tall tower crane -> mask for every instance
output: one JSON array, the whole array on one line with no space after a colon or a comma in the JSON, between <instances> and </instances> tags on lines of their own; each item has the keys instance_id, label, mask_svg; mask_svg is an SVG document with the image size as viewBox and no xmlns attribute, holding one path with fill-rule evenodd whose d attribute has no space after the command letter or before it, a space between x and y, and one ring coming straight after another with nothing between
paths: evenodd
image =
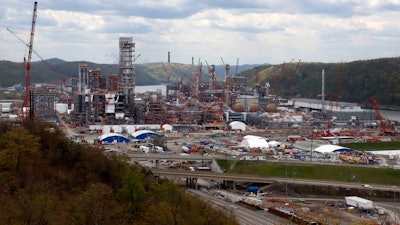
<instances>
[{"instance_id":1,"label":"tall tower crane","mask_svg":"<svg viewBox=\"0 0 400 225\"><path fill-rule=\"evenodd\" d=\"M29 109L29 119L33 119L34 114L32 106L32 104L30 104L31 97L30 92L30 70L32 54L33 46L34 34L36 22L37 12L37 3L35 0L34 5L32 20L30 37L28 54L27 58L28 59L24 58L24 64L26 72L25 80L25 95L23 107L25 107L28 111Z\"/></svg>"}]
</instances>

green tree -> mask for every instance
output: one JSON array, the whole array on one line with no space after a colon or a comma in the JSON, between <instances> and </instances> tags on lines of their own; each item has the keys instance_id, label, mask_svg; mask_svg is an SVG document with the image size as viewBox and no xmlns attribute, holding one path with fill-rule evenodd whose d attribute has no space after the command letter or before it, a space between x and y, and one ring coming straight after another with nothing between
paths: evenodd
<instances>
[{"instance_id":1,"label":"green tree","mask_svg":"<svg viewBox=\"0 0 400 225\"><path fill-rule=\"evenodd\" d=\"M134 219L140 211L144 205L143 202L146 197L147 193L143 186L143 183L142 183L144 175L140 171L129 169L126 172L121 182L122 186L118 191L118 198L122 201L127 203L130 210L130 214Z\"/></svg>"},{"instance_id":2,"label":"green tree","mask_svg":"<svg viewBox=\"0 0 400 225\"><path fill-rule=\"evenodd\" d=\"M22 127L14 127L13 129L7 132L1 136L0 141L0 168L11 170L14 170L19 176L23 172L27 173L31 173L35 166L37 161L33 160L39 155L40 144L39 143L40 138L31 134L25 129ZM24 169L26 171L21 171Z\"/></svg>"},{"instance_id":3,"label":"green tree","mask_svg":"<svg viewBox=\"0 0 400 225\"><path fill-rule=\"evenodd\" d=\"M99 225L110 225L117 224L121 225L125 223L125 216L122 209L121 205L119 205L115 199L115 195L110 187L104 184L98 183L90 185L87 191L86 191L72 199L68 211L68 215L65 224L78 225L90 225L94 224Z\"/></svg>"}]
</instances>

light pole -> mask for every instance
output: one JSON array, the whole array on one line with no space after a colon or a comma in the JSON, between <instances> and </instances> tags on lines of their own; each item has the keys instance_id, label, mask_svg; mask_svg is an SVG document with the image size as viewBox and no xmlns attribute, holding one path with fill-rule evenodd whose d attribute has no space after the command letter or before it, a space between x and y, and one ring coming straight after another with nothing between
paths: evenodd
<instances>
[{"instance_id":1,"label":"light pole","mask_svg":"<svg viewBox=\"0 0 400 225\"><path fill-rule=\"evenodd\" d=\"M311 137L311 144L310 149L311 161L313 161L313 132L312 130Z\"/></svg>"},{"instance_id":2,"label":"light pole","mask_svg":"<svg viewBox=\"0 0 400 225\"><path fill-rule=\"evenodd\" d=\"M396 211L397 213L396 202L396 186L393 186L393 200L394 216L394 224L397 224L397 217L396 213L397 215Z\"/></svg>"},{"instance_id":3,"label":"light pole","mask_svg":"<svg viewBox=\"0 0 400 225\"><path fill-rule=\"evenodd\" d=\"M288 189L287 178L287 163L285 167L286 169L286 182L285 195L285 196L287 200Z\"/></svg>"}]
</instances>

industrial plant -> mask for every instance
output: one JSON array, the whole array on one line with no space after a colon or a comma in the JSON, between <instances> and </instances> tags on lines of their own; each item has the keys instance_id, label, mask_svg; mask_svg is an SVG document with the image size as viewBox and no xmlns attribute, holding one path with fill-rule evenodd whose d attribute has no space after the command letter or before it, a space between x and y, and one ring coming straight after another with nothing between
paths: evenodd
<instances>
[{"instance_id":1,"label":"industrial plant","mask_svg":"<svg viewBox=\"0 0 400 225\"><path fill-rule=\"evenodd\" d=\"M145 91L136 91L136 77L135 64L136 55L135 44L132 37L120 37L119 42L119 70L115 74L103 75L100 68L89 68L87 64L77 64L76 77L65 79L62 85L48 84L27 84L26 95L30 97L24 99L23 110L19 117L26 119L42 119L48 121L55 121L61 115L74 125L85 128L90 126L147 124L156 125L170 124L188 127L190 129L229 129L228 124L233 121L241 121L259 128L289 128L294 127L308 129L320 128L325 129L336 126L347 127L353 126L371 128L378 127L379 121L384 133L394 132L394 128L390 129L379 113L378 104L371 97L371 102L375 110L364 110L356 104L340 102L332 103L324 99L324 70L321 75L321 85L322 95L321 99L285 99L271 93L269 83L249 89L243 82L238 82L239 78L236 64L236 71L232 76L230 64L224 64L224 80L218 81L214 63L210 65L206 62L207 70L203 72L203 66L200 60L197 65L192 64L193 69L189 84L183 83L183 79L173 85L170 81L170 75L165 64L162 64L168 79L167 84L157 86L156 90L144 87ZM170 53L168 53L168 65L170 62Z\"/></svg>"}]
</instances>

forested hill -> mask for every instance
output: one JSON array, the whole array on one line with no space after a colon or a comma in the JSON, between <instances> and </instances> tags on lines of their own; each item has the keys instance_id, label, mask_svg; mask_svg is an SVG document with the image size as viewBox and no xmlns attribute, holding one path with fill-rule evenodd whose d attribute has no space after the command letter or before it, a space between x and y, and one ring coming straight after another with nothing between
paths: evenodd
<instances>
[{"instance_id":1,"label":"forested hill","mask_svg":"<svg viewBox=\"0 0 400 225\"><path fill-rule=\"evenodd\" d=\"M257 67L243 72L239 75L247 78L247 85L255 87L258 85L264 87L268 81L270 85L270 94L282 95L282 97L289 98L289 94L293 97L320 98L322 91L322 70L324 70L325 82L325 99L335 101L339 100L347 102L351 102L358 103L366 107L371 107L370 98L373 96L381 107L395 108L400 106L400 58L383 58L377 59L338 63L301 63L296 62L277 65L263 66Z\"/></svg>"},{"instance_id":2,"label":"forested hill","mask_svg":"<svg viewBox=\"0 0 400 225\"><path fill-rule=\"evenodd\" d=\"M294 62L277 65L231 65L230 76L238 76L237 82L248 87L264 86L267 82L271 85L270 94L280 95L285 98L294 97L319 98L322 87L321 72L325 71L325 100L353 102L361 104L366 107L371 107L369 100L373 96L381 107L391 108L400 106L400 58L383 58L339 63ZM100 68L102 76L107 76L111 74L118 74L118 64L97 64L83 61L69 62L58 59L52 59L44 61L33 62L31 68L31 83L45 82L54 83L61 83L63 78L78 77L78 70L79 64L87 64L89 69L95 69ZM167 83L169 75L171 84L178 83L182 78L184 84L192 84L191 78L197 67L189 64L165 63L156 63L136 64L136 85L149 85ZM17 63L6 61L0 61L0 87L7 87L16 84L25 84L25 73L22 63ZM223 65L216 65L217 81L222 81L225 73ZM207 83L209 78L207 65L202 64L202 81Z\"/></svg>"},{"instance_id":3,"label":"forested hill","mask_svg":"<svg viewBox=\"0 0 400 225\"><path fill-rule=\"evenodd\" d=\"M65 136L58 127L54 127L50 124L37 121L28 122L21 125L9 124L3 121L0 124L0 191L0 224L40 224L75 225L79 224L118 225L188 224L198 225L209 224L238 225L234 218L228 218L227 213L217 209L203 201L186 193L184 189L180 188L170 181L162 179L156 180L151 172L143 170L139 166L127 164L125 157L114 155L105 155L103 149L94 147L88 144L75 142Z\"/></svg>"},{"instance_id":4,"label":"forested hill","mask_svg":"<svg viewBox=\"0 0 400 225\"><path fill-rule=\"evenodd\" d=\"M119 66L116 64L99 64L83 61L68 62L60 59L50 59L42 61L32 62L30 79L32 83L61 83L63 79L78 78L79 64L87 64L88 68L92 70L100 68L102 77L106 77L110 74L119 74ZM197 65L174 63L160 63L154 63L136 64L135 67L137 85L152 85L156 84L167 83L169 75L171 83L177 83L182 79L185 84L189 84L192 83L191 78L194 72L198 69ZM7 61L0 61L0 87L8 87L17 84L25 85L25 73L23 63L19 63ZM242 71L252 68L257 65L231 65L231 74L236 74ZM225 66L221 65L215 65L215 72L219 80L223 79L225 72ZM205 81L208 77L208 67L205 63L202 67L202 80Z\"/></svg>"}]
</instances>

